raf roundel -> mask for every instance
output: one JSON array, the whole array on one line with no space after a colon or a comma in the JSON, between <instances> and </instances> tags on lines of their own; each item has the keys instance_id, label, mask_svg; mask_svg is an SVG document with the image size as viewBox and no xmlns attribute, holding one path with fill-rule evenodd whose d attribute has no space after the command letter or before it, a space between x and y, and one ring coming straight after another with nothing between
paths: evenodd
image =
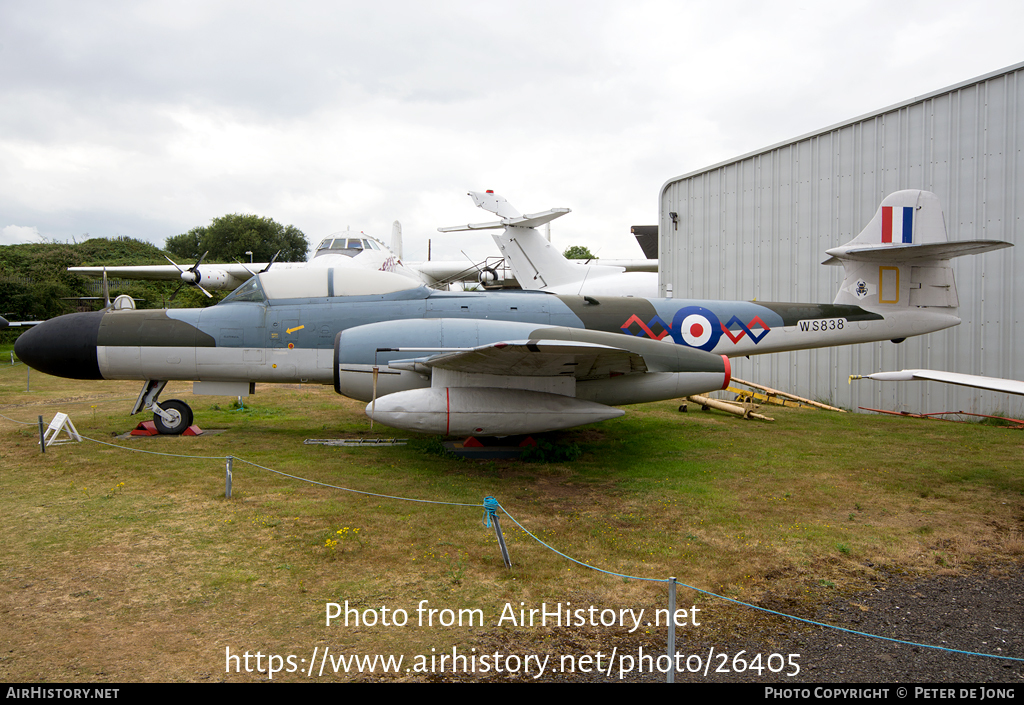
<instances>
[{"instance_id":1,"label":"raf roundel","mask_svg":"<svg viewBox=\"0 0 1024 705\"><path fill-rule=\"evenodd\" d=\"M714 350L722 334L721 324L716 315L711 311L703 307L691 306L678 310L673 318L672 329L672 336L675 343L707 351Z\"/></svg>"},{"instance_id":2,"label":"raf roundel","mask_svg":"<svg viewBox=\"0 0 1024 705\"><path fill-rule=\"evenodd\" d=\"M698 314L691 314L684 319L681 326L681 334L685 342L689 345L695 347L699 347L707 343L711 336L711 330L709 322L705 317Z\"/></svg>"}]
</instances>

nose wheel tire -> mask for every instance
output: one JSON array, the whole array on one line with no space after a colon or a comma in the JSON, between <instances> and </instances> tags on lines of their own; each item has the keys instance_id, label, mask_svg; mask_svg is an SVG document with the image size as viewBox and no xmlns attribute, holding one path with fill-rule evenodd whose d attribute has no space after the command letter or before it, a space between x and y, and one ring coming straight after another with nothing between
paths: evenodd
<instances>
[{"instance_id":1,"label":"nose wheel tire","mask_svg":"<svg viewBox=\"0 0 1024 705\"><path fill-rule=\"evenodd\" d=\"M171 419L166 419L158 413L154 413L154 424L159 433L163 435L180 435L193 424L193 412L187 404L179 400L168 400L159 404L162 409Z\"/></svg>"}]
</instances>

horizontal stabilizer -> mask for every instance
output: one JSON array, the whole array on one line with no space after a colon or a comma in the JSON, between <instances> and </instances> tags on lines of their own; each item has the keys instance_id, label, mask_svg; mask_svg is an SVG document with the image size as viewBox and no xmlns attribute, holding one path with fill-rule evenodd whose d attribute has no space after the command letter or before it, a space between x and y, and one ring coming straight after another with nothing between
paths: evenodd
<instances>
[{"instance_id":1,"label":"horizontal stabilizer","mask_svg":"<svg viewBox=\"0 0 1024 705\"><path fill-rule=\"evenodd\" d=\"M452 232L489 229L498 229L506 227L503 221L496 221L492 222L475 224L469 224L457 226L439 227L438 232Z\"/></svg>"},{"instance_id":2,"label":"horizontal stabilizer","mask_svg":"<svg viewBox=\"0 0 1024 705\"><path fill-rule=\"evenodd\" d=\"M920 244L864 246L847 246L835 248L826 251L831 257L822 263L828 265L840 265L843 259L848 260L870 262L908 262L932 260L943 260L961 256L978 254L1013 246L1010 242L990 240L970 240L963 241Z\"/></svg>"},{"instance_id":3,"label":"horizontal stabilizer","mask_svg":"<svg viewBox=\"0 0 1024 705\"><path fill-rule=\"evenodd\" d=\"M459 226L441 227L437 229L441 232L451 232L486 229L499 229L507 227L514 227L533 228L551 221L571 211L566 208L558 208L534 214L530 214L509 218L505 218L500 221Z\"/></svg>"},{"instance_id":4,"label":"horizontal stabilizer","mask_svg":"<svg viewBox=\"0 0 1024 705\"><path fill-rule=\"evenodd\" d=\"M561 216L571 212L569 208L557 208L535 214L528 214L519 218L512 219L508 222L508 226L528 228L533 228L547 223Z\"/></svg>"}]
</instances>

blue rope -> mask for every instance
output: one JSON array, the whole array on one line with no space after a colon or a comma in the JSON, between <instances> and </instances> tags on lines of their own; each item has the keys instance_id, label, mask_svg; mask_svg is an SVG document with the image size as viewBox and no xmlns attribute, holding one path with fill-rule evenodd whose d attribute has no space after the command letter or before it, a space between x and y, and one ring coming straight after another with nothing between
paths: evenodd
<instances>
[{"instance_id":1,"label":"blue rope","mask_svg":"<svg viewBox=\"0 0 1024 705\"><path fill-rule=\"evenodd\" d=\"M987 657L1013 661L1024 662L1023 658L967 651L927 644L902 640L858 631L794 616L727 597L678 581L678 585L708 596L736 604L745 607L799 622L869 638L885 640L890 642L966 655ZM656 582L669 583L670 579L657 579L632 576L598 568L575 559L555 549L538 538L519 523L504 507L500 507L509 519L533 539L556 554L579 565L595 571L622 578Z\"/></svg>"},{"instance_id":2,"label":"blue rope","mask_svg":"<svg viewBox=\"0 0 1024 705\"><path fill-rule=\"evenodd\" d=\"M483 506L484 507L483 524L484 528L491 528L492 524L492 520L496 520L497 515L497 511L500 507L500 505L494 496L489 496L484 499Z\"/></svg>"},{"instance_id":3,"label":"blue rope","mask_svg":"<svg viewBox=\"0 0 1024 705\"><path fill-rule=\"evenodd\" d=\"M405 501L450 506L479 507L482 505L464 503L444 502L440 501L401 497L356 490L349 488L328 484L289 474L263 466L233 455L234 459L260 469L289 478L305 482L311 484L361 495Z\"/></svg>"}]
</instances>

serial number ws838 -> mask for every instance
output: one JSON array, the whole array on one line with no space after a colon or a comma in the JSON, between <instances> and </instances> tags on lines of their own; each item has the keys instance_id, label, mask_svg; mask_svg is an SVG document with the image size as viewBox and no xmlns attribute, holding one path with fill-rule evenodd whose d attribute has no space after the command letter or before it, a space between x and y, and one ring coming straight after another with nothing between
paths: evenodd
<instances>
[{"instance_id":1,"label":"serial number ws838","mask_svg":"<svg viewBox=\"0 0 1024 705\"><path fill-rule=\"evenodd\" d=\"M818 332L842 330L849 325L847 319L843 318L829 318L825 319L799 320L797 330L800 332Z\"/></svg>"}]
</instances>

